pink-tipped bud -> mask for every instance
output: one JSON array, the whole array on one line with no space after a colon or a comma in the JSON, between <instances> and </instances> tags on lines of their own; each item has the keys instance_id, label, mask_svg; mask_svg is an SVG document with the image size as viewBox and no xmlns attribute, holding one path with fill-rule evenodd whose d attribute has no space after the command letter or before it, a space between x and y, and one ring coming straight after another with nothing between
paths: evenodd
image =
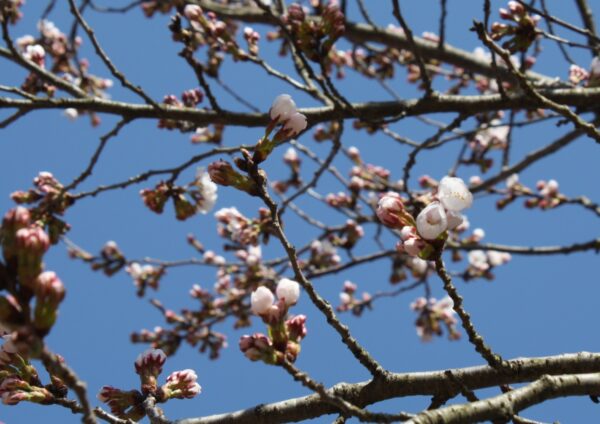
<instances>
[{"instance_id":1,"label":"pink-tipped bud","mask_svg":"<svg viewBox=\"0 0 600 424\"><path fill-rule=\"evenodd\" d=\"M380 221L385 225L392 228L401 228L406 225L405 218L406 213L402 199L397 193L392 192L388 192L379 200L376 213Z\"/></svg>"},{"instance_id":2,"label":"pink-tipped bud","mask_svg":"<svg viewBox=\"0 0 600 424\"><path fill-rule=\"evenodd\" d=\"M50 241L48 236L42 228L36 225L27 228L23 228L17 231L16 235L17 247L21 253L32 255L38 255L40 256L47 251L50 245Z\"/></svg>"},{"instance_id":3,"label":"pink-tipped bud","mask_svg":"<svg viewBox=\"0 0 600 424\"><path fill-rule=\"evenodd\" d=\"M186 398L189 399L194 397L201 392L201 387L197 382L197 376L194 370L186 369L187 370L175 371L167 377L167 382L161 387L164 398L164 400L174 398L182 399Z\"/></svg>"},{"instance_id":4,"label":"pink-tipped bud","mask_svg":"<svg viewBox=\"0 0 600 424\"><path fill-rule=\"evenodd\" d=\"M44 271L37 278L36 283L34 288L34 292L38 301L55 307L64 299L65 293L65 289L63 284L54 271Z\"/></svg>"},{"instance_id":5,"label":"pink-tipped bud","mask_svg":"<svg viewBox=\"0 0 600 424\"><path fill-rule=\"evenodd\" d=\"M188 20L193 21L198 21L201 16L202 16L203 12L202 8L200 6L192 4L189 4L185 6L184 11L184 15Z\"/></svg>"},{"instance_id":6,"label":"pink-tipped bud","mask_svg":"<svg viewBox=\"0 0 600 424\"><path fill-rule=\"evenodd\" d=\"M239 345L240 349L246 357L253 361L263 360L266 362L273 359L273 349L271 340L265 335L261 333L256 333L252 335L245 335L240 338Z\"/></svg>"},{"instance_id":7,"label":"pink-tipped bud","mask_svg":"<svg viewBox=\"0 0 600 424\"><path fill-rule=\"evenodd\" d=\"M285 323L287 328L288 334L289 339L295 342L299 342L301 340L305 337L307 333L306 322L307 317L304 315L298 315L288 319Z\"/></svg>"},{"instance_id":8,"label":"pink-tipped bud","mask_svg":"<svg viewBox=\"0 0 600 424\"><path fill-rule=\"evenodd\" d=\"M151 375L155 377L159 376L162 371L162 367L166 361L166 354L160 349L149 349L139 355L138 356L134 364L135 366L136 373L140 375L145 374Z\"/></svg>"}]
</instances>

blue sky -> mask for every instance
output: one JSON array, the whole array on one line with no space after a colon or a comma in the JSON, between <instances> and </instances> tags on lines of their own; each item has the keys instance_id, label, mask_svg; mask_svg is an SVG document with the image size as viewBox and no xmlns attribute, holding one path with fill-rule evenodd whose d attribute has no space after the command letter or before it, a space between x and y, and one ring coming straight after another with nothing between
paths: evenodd
<instances>
[{"instance_id":1,"label":"blue sky","mask_svg":"<svg viewBox=\"0 0 600 424\"><path fill-rule=\"evenodd\" d=\"M494 349L507 358L600 350L594 326L599 294L596 254L586 253L567 256L539 257L513 257L512 263L497 269L495 281L456 282L477 327ZM69 259L63 244L52 248L46 259L47 268L57 272L68 288L58 321L47 341L87 383L93 397L105 383L126 389L139 385L132 363L145 346L129 343L130 332L165 324L161 316L147 301L154 296L174 310L195 305L187 292L193 283L212 288L214 271L199 267L169 269L158 293L151 292L143 299L137 298L130 277L123 272L111 278L90 271L86 265ZM178 223L169 207L162 216L149 212L140 200L138 189L154 186L156 180L122 191L114 191L79 202L65 216L73 228L68 237L91 252L97 252L106 241L115 240L129 258L182 259L194 255L184 239L191 231L209 247L221 250L212 213ZM84 168L101 135L110 129L116 118L104 115L101 127L91 129L86 118L71 123L55 110L33 113L0 133L0 212L13 207L8 193L28 188L38 171L50 171L62 182L70 181ZM219 329L228 335L230 345L215 362L186 345L166 363L164 376L177 369L195 368L204 393L193 400L168 402L164 408L169 419L225 412L309 393L280 369L247 361L237 349L238 336L250 330L236 331L228 321ZM195 77L176 54L178 47L170 39L167 16L146 20L138 9L126 15L86 15L101 43L119 68L156 99L195 87ZM343 314L354 335L384 366L394 371L432 370L481 364L482 360L465 340L450 343L442 337L424 345L416 337L409 303L423 293L419 290L379 302L360 319ZM597 237L597 217L577 206L565 206L552 211L525 210L519 202L498 213L492 198L477 199L468 214L472 226L485 228L487 242L521 245L568 244ZM110 143L92 177L79 188L84 189L125 179L144 170L175 166L205 148L191 144L187 135L157 129L154 121L135 121ZM325 384L365 380L369 376L340 344L337 335L304 296L293 312L308 314L308 331L297 365ZM585 194L598 201L598 148L592 140L583 137L564 150L527 170L520 178L531 186L539 179L558 179L562 192L570 196ZM274 96L289 91L301 107L315 105L313 100L263 76L252 64L226 63L221 78L266 112ZM389 167L395 180L401 177L408 150L386 138L348 130L342 142L359 147L366 161ZM320 293L335 304L344 279L349 279L371 293L388 288L389 260L314 281ZM598 415L597 406L585 398L553 401L522 414L544 421L586 422ZM469 51L479 44L474 33L468 31L473 17L481 18L480 2L449 2L447 41ZM61 408L25 404L14 407L0 406L0 419L7 424L38 422L78 422L80 418ZM517 131L511 157L517 158L570 130L543 125ZM437 31L439 7L437 1L423 0L417 3L406 2L406 16L415 33ZM451 143L442 150L422 154L412 176L428 173L437 178L447 174L460 145ZM390 99L377 85L365 82L350 73L339 87L351 100ZM568 69L554 45L547 43L535 70L548 75L566 77ZM255 216L259 201L220 187L217 208L235 205L248 216ZM46 3L30 1L24 9L25 17L13 30L13 37L35 32L36 21ZM305 245L315 234L291 214L286 219L289 236L296 245ZM260 129L227 128L224 144L254 143L260 136ZM409 119L398 124L394 129L421 142L433 131ZM428 399L398 399L381 405L382 409L415 411L427 405ZM386 26L392 20L390 2L366 2L375 21ZM19 85L25 74L4 60L0 64L1 84ZM555 14L568 21L580 22L572 3L548 1ZM276 56L277 46L261 41L265 57L283 71L291 71L290 64ZM264 167L273 179L286 175L279 160L285 149L278 149ZM340 224L345 218L307 202L304 206L330 224ZM72 20L63 4L49 17L65 32ZM97 75L109 77L109 73L93 55L86 37L83 49ZM418 95L401 74L392 84L404 98ZM115 99L138 102L134 96L116 86L111 92ZM316 189L324 194L341 189L326 177ZM327 147L316 144L308 133L299 140L323 155ZM216 92L229 109L244 110L217 87ZM281 256L282 252L273 240L265 251L268 257ZM585 50L574 53L580 65L587 66L591 57ZM433 295L443 297L440 281L432 276ZM351 165L342 158L336 163L345 174ZM375 248L368 243L356 253L369 253ZM476 172L468 168L459 174L466 179ZM262 324L256 321L250 331L263 331ZM194 173L192 168L181 179L186 183ZM323 417L313 422L331 422L334 417ZM452 116L434 116L449 123ZM463 264L449 266L453 270L465 269ZM384 239L389 247L394 246L392 237ZM358 19L352 0L352 19ZM497 388L481 393L498 394ZM494 11L503 4L494 1Z\"/></svg>"}]
</instances>

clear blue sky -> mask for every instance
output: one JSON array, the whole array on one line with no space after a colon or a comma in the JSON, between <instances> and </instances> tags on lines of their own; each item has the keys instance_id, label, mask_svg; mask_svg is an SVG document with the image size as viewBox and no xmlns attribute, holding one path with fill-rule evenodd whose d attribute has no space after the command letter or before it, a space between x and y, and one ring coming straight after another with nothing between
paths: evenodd
<instances>
[{"instance_id":1,"label":"clear blue sky","mask_svg":"<svg viewBox=\"0 0 600 424\"><path fill-rule=\"evenodd\" d=\"M512 263L497 270L495 281L456 282L476 325L492 347L506 358L600 350L595 323L600 288L596 271L597 255L586 253L564 257L514 257ZM53 350L65 356L70 366L87 382L95 405L97 389L106 384L128 389L139 386L132 362L146 346L129 343L130 332L165 324L161 316L147 301L154 296L174 310L195 305L187 292L193 283L212 288L214 271L197 267L170 269L158 293L149 292L145 299L138 299L130 277L123 272L110 279L67 257L65 245L58 245L47 254L47 268L58 273L68 289L57 324L46 341ZM153 181L122 191L116 191L79 202L66 216L73 228L69 239L96 253L107 240L115 240L129 258L182 259L193 255L184 238L190 231L216 251L222 246L211 214L177 223L170 208L161 217L145 209L137 192L158 182ZM70 123L56 111L35 112L0 133L0 212L11 208L10 192L29 188L38 171L52 171L63 183L71 180L84 168L100 137L116 119L106 116L101 127L91 129L86 118ZM164 409L170 419L226 412L309 393L282 370L246 360L236 346L240 334L264 329L258 321L251 330L233 331L229 321L219 329L228 335L230 345L216 362L185 345L166 363L164 376L177 369L194 368L204 393L193 400L168 402ZM176 54L178 47L170 39L167 16L146 20L138 9L126 15L87 15L106 51L121 70L156 99L195 87L195 77ZM342 315L358 340L386 367L394 371L432 370L481 364L482 360L465 340L450 343L443 337L425 345L416 337L409 303L423 292L415 291L396 298L381 300L361 318ZM569 206L546 212L524 210L519 203L498 214L492 198L482 198L467 213L473 227L484 227L489 242L520 245L566 244L598 237L598 218L580 208ZM191 145L186 134L157 130L155 122L139 121L130 125L109 145L93 175L80 189L123 180L149 168L162 168L180 164L204 147ZM305 296L293 312L308 314L308 332L297 365L327 385L365 380L369 376L340 344L337 336ZM520 177L531 186L539 179L557 178L563 192L570 196L585 194L598 201L598 146L584 137L559 154L534 166ZM264 77L253 65L227 63L221 78L266 112L274 96L289 91L300 107L314 105L312 100ZM370 136L349 130L343 140L346 145L357 145L366 161L388 166L394 179L400 178L408 150L381 136ZM388 288L389 260L315 281L318 291L335 304L344 279L349 279L371 293ZM587 422L598 416L598 407L586 398L553 401L525 412L526 417L548 421ZM447 41L469 51L478 45L475 34L468 31L473 17L481 18L480 1L449 1ZM71 423L80 419L63 408L24 404L13 407L0 406L0 420L8 424L43 422ZM439 2L431 0L405 3L407 18L415 33L437 31ZM546 126L516 131L513 159L556 138L569 129ZM423 154L412 176L426 173L438 178L448 171L459 147L456 143L440 151ZM379 87L368 84L350 74L339 86L352 100L389 99ZM536 71L565 78L569 70L554 46L547 43ZM244 213L254 217L259 202L220 187L217 208L235 205ZM13 37L35 33L36 23L46 2L30 0L24 9L25 17L13 30ZM260 135L260 129L227 128L224 144L254 143ZM392 22L390 1L366 1L375 21L384 25ZM411 121L401 121L396 130L417 140L424 140L432 130ZM19 85L25 75L12 64L0 61L1 84ZM295 216L287 216L289 236L299 246L309 241L314 232L299 230ZM571 2L548 1L549 6L564 20L580 22ZM427 405L429 398L388 401L386 408L415 411ZM63 1L49 18L67 32L72 20ZM290 70L290 65L275 56L277 46L261 41L262 52L282 70ZM109 77L109 73L92 54L89 41L84 37L84 51L97 75ZM411 97L416 93L401 74L392 84L402 96ZM277 159L264 165L272 178L285 174ZM111 92L116 100L139 101L117 86ZM322 211L321 219L330 224L342 223L342 216ZM325 178L317 190L326 193L341 189ZM216 87L216 91L228 108L244 110ZM271 258L282 254L274 239L265 251ZM300 140L319 152L326 151L306 134ZM585 68L591 57L584 51L574 55ZM432 276L433 295L443 296L440 282ZM349 163L339 160L340 170L347 172ZM357 253L368 253L374 248L368 244ZM323 417L313 422L331 422L334 417ZM468 169L460 175L467 178L475 172ZM451 265L452 271L465 269L462 265ZM181 180L187 182L192 174L191 170ZM350 0L353 19L358 17ZM504 4L494 1L494 11ZM280 159L283 148L273 154Z\"/></svg>"}]
</instances>

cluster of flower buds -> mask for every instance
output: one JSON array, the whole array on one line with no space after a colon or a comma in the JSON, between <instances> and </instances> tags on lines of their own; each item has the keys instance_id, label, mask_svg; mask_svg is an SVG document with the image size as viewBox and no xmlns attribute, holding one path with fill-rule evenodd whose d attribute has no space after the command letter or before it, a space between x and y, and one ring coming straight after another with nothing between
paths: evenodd
<instances>
[{"instance_id":1,"label":"cluster of flower buds","mask_svg":"<svg viewBox=\"0 0 600 424\"><path fill-rule=\"evenodd\" d=\"M588 81L590 77L590 73L585 69L575 64L571 64L569 70L569 75L568 80L574 85L579 85L580 83Z\"/></svg>"},{"instance_id":2,"label":"cluster of flower buds","mask_svg":"<svg viewBox=\"0 0 600 424\"><path fill-rule=\"evenodd\" d=\"M337 39L345 33L345 19L344 15L336 4L332 2L325 7L316 10L321 13L318 19L314 19L307 17L307 11L299 4L293 3L288 8L288 12L284 19L303 53L311 60L318 62L327 56L328 53Z\"/></svg>"},{"instance_id":3,"label":"cluster of flower buds","mask_svg":"<svg viewBox=\"0 0 600 424\"><path fill-rule=\"evenodd\" d=\"M356 316L361 316L366 308L371 309L372 307L372 296L367 292L362 292L361 299L355 296L358 286L350 281L345 281L343 285L343 290L339 293L340 304L336 309L341 312L351 311Z\"/></svg>"},{"instance_id":4,"label":"cluster of flower buds","mask_svg":"<svg viewBox=\"0 0 600 424\"><path fill-rule=\"evenodd\" d=\"M318 270L325 269L339 265L341 261L341 259L334 244L328 240L319 240L317 239L312 242L310 246L310 255L308 262L302 261L298 262L302 268L307 267L313 270Z\"/></svg>"},{"instance_id":5,"label":"cluster of flower buds","mask_svg":"<svg viewBox=\"0 0 600 424\"><path fill-rule=\"evenodd\" d=\"M11 332L15 339L19 339L19 351L26 355L37 356L41 338L47 335L56 320L58 312L58 307L65 295L64 285L54 272L44 270L43 258L50 246L51 241L49 236L40 225L40 221L33 222L32 212L21 206L17 206L6 213L0 227L0 238L7 271L15 283L5 287L11 293L0 297L0 329L3 334ZM35 297L35 307L30 306L29 301ZM24 315L30 311L33 313L31 317Z\"/></svg>"},{"instance_id":6,"label":"cluster of flower buds","mask_svg":"<svg viewBox=\"0 0 600 424\"><path fill-rule=\"evenodd\" d=\"M140 193L145 205L152 211L158 214L162 213L166 204L169 199L173 200L176 218L179 220L185 220L199 213L205 214L213 208L217 198L217 185L212 180L212 174L206 172L199 167L195 178L192 182L184 186L176 186L162 181L157 184L154 189L142 189ZM185 196L189 196L191 200Z\"/></svg>"},{"instance_id":7,"label":"cluster of flower buds","mask_svg":"<svg viewBox=\"0 0 600 424\"><path fill-rule=\"evenodd\" d=\"M446 297L438 301L434 298L430 298L429 301L423 297L418 298L410 305L411 309L418 313L418 317L415 323L417 335L425 342L430 341L434 335L440 336L443 334L442 325L446 326L450 340L456 340L460 338L460 334L457 329L457 323L456 314L453 308L453 302L450 297Z\"/></svg>"},{"instance_id":8,"label":"cluster of flower buds","mask_svg":"<svg viewBox=\"0 0 600 424\"><path fill-rule=\"evenodd\" d=\"M139 297L143 297L147 288L151 288L155 290L158 290L160 279L165 275L166 271L164 267L156 267L149 264L141 265L137 262L131 262L126 268L126 272L129 273L137 289L137 294Z\"/></svg>"},{"instance_id":9,"label":"cluster of flower buds","mask_svg":"<svg viewBox=\"0 0 600 424\"><path fill-rule=\"evenodd\" d=\"M197 375L192 369L172 372L167 378L165 384L158 386L157 380L166 361L166 354L161 349L149 349L138 356L134 364L136 373L140 376L141 384L141 392L137 390L126 391L110 386L103 386L98 395L98 399L109 406L113 414L122 419L130 419L134 421L139 421L146 415L143 405L144 400L149 395L153 395L157 403L163 403L171 399L186 399L193 398L201 392L201 388L197 381Z\"/></svg>"},{"instance_id":10,"label":"cluster of flower buds","mask_svg":"<svg viewBox=\"0 0 600 424\"><path fill-rule=\"evenodd\" d=\"M89 63L87 59L82 59L77 63L78 50L82 43L82 39L78 36L73 39L59 30L53 22L42 19L37 26L41 35L37 38L30 35L26 35L19 38L16 43L25 58L42 67L46 67L46 59L50 58L52 62L48 67L53 72L58 73L70 83L76 86L93 97L107 98L106 90L112 87L113 80L98 77L89 73ZM39 77L36 73L32 72L27 77L22 86L23 90L35 94L39 92L52 96L56 88ZM72 119L77 118L82 111L70 109L65 115ZM98 115L90 112L91 124L95 126L101 123Z\"/></svg>"},{"instance_id":11,"label":"cluster of flower buds","mask_svg":"<svg viewBox=\"0 0 600 424\"><path fill-rule=\"evenodd\" d=\"M259 51L259 47L258 43L260 39L260 34L251 27L245 27L243 33L244 38L248 45L248 49L249 53L253 56L258 56Z\"/></svg>"},{"instance_id":12,"label":"cluster of flower buds","mask_svg":"<svg viewBox=\"0 0 600 424\"><path fill-rule=\"evenodd\" d=\"M307 335L306 323L306 316L300 315L291 317L287 316L289 308L297 303L300 295L300 287L297 282L283 277L276 286L277 303L272 291L264 286L259 286L251 295L251 311L262 318L264 323L268 326L268 336L261 333L250 335L245 335L240 338L239 346L244 355L253 361L260 360L268 364L279 364L286 360L294 363L300 351L300 341Z\"/></svg>"},{"instance_id":13,"label":"cluster of flower buds","mask_svg":"<svg viewBox=\"0 0 600 424\"><path fill-rule=\"evenodd\" d=\"M396 193L391 192L384 195L379 201L377 211L377 216L382 223L389 227L400 230L401 241L397 245L398 251L413 256L419 256L424 259L428 259L435 250L434 245L437 239L443 243L447 235L447 231L455 229L462 224L463 218L460 211L471 206L472 202L472 195L461 178L446 176L437 185L437 190L434 200L421 211L415 220L411 214L405 209L403 199ZM429 184L434 185L433 181Z\"/></svg>"},{"instance_id":14,"label":"cluster of flower buds","mask_svg":"<svg viewBox=\"0 0 600 424\"><path fill-rule=\"evenodd\" d=\"M389 170L380 166L369 164L362 164L362 162L358 165L353 167L350 172L350 188L352 191L357 193L361 190L383 191L390 186L389 180L390 172Z\"/></svg>"},{"instance_id":15,"label":"cluster of flower buds","mask_svg":"<svg viewBox=\"0 0 600 424\"><path fill-rule=\"evenodd\" d=\"M297 136L300 133L307 127L307 120L306 116L298 111L295 103L290 95L286 94L281 94L274 100L270 109L269 114L271 119L265 130L265 134L258 142L254 151L253 160L256 164L263 162L270 154L276 146L287 139ZM270 137L271 132L281 123L281 127L271 139Z\"/></svg>"},{"instance_id":16,"label":"cluster of flower buds","mask_svg":"<svg viewBox=\"0 0 600 424\"><path fill-rule=\"evenodd\" d=\"M566 200L565 196L559 192L559 185L557 181L553 179L547 181L541 180L536 183L536 189L538 190L539 196L528 198L525 202L525 206L528 208L538 208L545 210L555 208Z\"/></svg>"},{"instance_id":17,"label":"cluster of flower buds","mask_svg":"<svg viewBox=\"0 0 600 424\"><path fill-rule=\"evenodd\" d=\"M183 14L189 22L191 27L189 30L174 31L176 40L181 39L186 45L194 50L200 46L208 45L209 49L209 56L213 60L209 60L209 73L216 72L221 61L223 52L229 54L236 60L245 60L247 54L238 45L234 36L236 31L237 27L219 19L215 13L209 11L205 14L200 6L189 4L185 6ZM259 38L258 34L252 31L249 35L252 44L256 44ZM211 63L216 66L211 68ZM255 46L257 52L259 46ZM172 24L171 29L174 29Z\"/></svg>"},{"instance_id":18,"label":"cluster of flower buds","mask_svg":"<svg viewBox=\"0 0 600 424\"><path fill-rule=\"evenodd\" d=\"M511 256L510 253L491 250L486 251L480 250L471 250L468 255L468 266L462 275L463 279L467 281L477 278L484 278L488 280L493 280L494 276L492 272L492 268L505 264L511 260Z\"/></svg>"},{"instance_id":19,"label":"cluster of flower buds","mask_svg":"<svg viewBox=\"0 0 600 424\"><path fill-rule=\"evenodd\" d=\"M166 95L163 100L163 104L177 108L194 108L203 101L204 95L202 91L198 88L187 90L181 94L181 101L174 95ZM179 120L160 119L158 122L158 128L162 128L170 130L176 129L183 130L188 130L194 127L194 125L185 121Z\"/></svg>"},{"instance_id":20,"label":"cluster of flower buds","mask_svg":"<svg viewBox=\"0 0 600 424\"><path fill-rule=\"evenodd\" d=\"M535 40L538 35L537 25L540 19L539 15L530 15L522 4L516 1L508 1L508 9L500 8L499 13L501 18L508 21L512 21L513 25L495 22L492 26L491 31L492 39L499 40L505 37L511 37L509 40L503 43L503 47L507 49L512 53L519 52L525 52Z\"/></svg>"},{"instance_id":21,"label":"cluster of flower buds","mask_svg":"<svg viewBox=\"0 0 600 424\"><path fill-rule=\"evenodd\" d=\"M283 181L274 181L272 184L273 189L279 193L285 193L289 187L295 187L297 188L301 186L302 182L300 174L300 170L301 160L296 150L291 146L285 153L283 157L284 162L290 169L291 173L287 180Z\"/></svg>"},{"instance_id":22,"label":"cluster of flower buds","mask_svg":"<svg viewBox=\"0 0 600 424\"><path fill-rule=\"evenodd\" d=\"M12 336L3 336L4 342L0 349L0 396L4 404L9 405L15 405L23 401L44 404L51 404L55 399L55 397L62 397L66 396L68 390L62 381L50 372L51 384L44 386L41 382L37 370L25 357L21 356Z\"/></svg>"},{"instance_id":23,"label":"cluster of flower buds","mask_svg":"<svg viewBox=\"0 0 600 424\"><path fill-rule=\"evenodd\" d=\"M532 191L521 183L520 183L518 174L511 174L506 180L506 189L505 196L499 199L496 203L496 207L500 210L504 208L517 199L520 195L528 195L532 194Z\"/></svg>"},{"instance_id":24,"label":"cluster of flower buds","mask_svg":"<svg viewBox=\"0 0 600 424\"><path fill-rule=\"evenodd\" d=\"M219 223L217 230L220 236L242 246L253 245L257 245L261 236L266 243L272 230L272 221L270 213L266 208L259 208L259 216L252 220L246 217L238 211L234 206L230 208L223 208L215 213L215 217Z\"/></svg>"},{"instance_id":25,"label":"cluster of flower buds","mask_svg":"<svg viewBox=\"0 0 600 424\"><path fill-rule=\"evenodd\" d=\"M353 192L353 196L341 191L337 193L330 193L326 195L325 200L328 205L335 208L353 208L356 203L356 197Z\"/></svg>"},{"instance_id":26,"label":"cluster of flower buds","mask_svg":"<svg viewBox=\"0 0 600 424\"><path fill-rule=\"evenodd\" d=\"M72 196L68 193L64 192L64 186L49 172L41 172L33 179L34 188L27 191L16 191L11 194L12 200L19 204L36 204L36 207L31 211L35 214L35 219L45 224L47 228L51 243L56 244L61 236L67 232L71 227L56 215L63 215L67 208L73 204Z\"/></svg>"}]
</instances>

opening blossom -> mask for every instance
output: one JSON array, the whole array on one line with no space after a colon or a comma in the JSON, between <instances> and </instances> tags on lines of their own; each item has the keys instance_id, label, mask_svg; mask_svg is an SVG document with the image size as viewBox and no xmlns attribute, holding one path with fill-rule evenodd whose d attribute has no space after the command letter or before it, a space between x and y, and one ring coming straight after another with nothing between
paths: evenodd
<instances>
[{"instance_id":1,"label":"opening blossom","mask_svg":"<svg viewBox=\"0 0 600 424\"><path fill-rule=\"evenodd\" d=\"M433 202L421 211L416 220L418 233L426 240L434 240L447 229L448 223L446 213L441 203L437 202Z\"/></svg>"}]
</instances>

